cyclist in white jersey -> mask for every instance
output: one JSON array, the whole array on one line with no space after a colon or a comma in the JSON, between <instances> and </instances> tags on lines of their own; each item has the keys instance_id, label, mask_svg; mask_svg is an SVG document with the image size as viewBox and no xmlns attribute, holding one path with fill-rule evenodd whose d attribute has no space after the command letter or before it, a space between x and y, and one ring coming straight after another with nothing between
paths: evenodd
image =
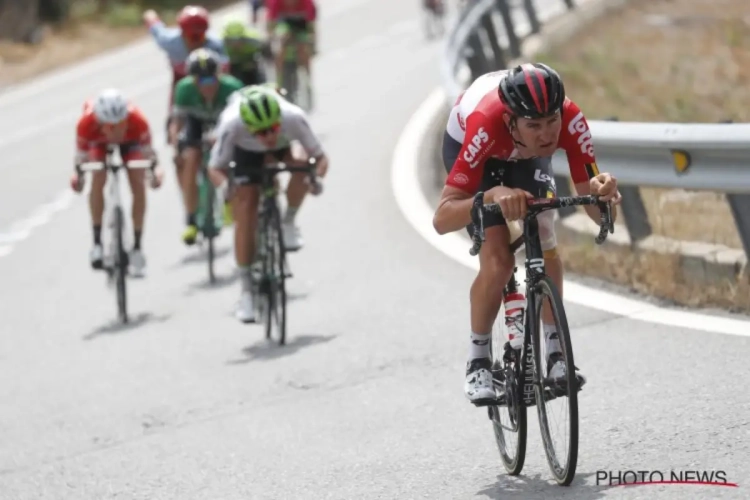
<instances>
[{"instance_id":1,"label":"cyclist in white jersey","mask_svg":"<svg viewBox=\"0 0 750 500\"><path fill-rule=\"evenodd\" d=\"M241 322L251 322L255 320L251 292L251 278L250 267L255 251L255 235L260 192L259 187L262 180L261 170L268 162L281 161L291 165L301 165L300 159L295 159L291 153L291 141L299 141L307 156L317 160L317 176L324 177L328 168L328 161L319 140L308 124L307 115L302 109L286 100L269 86L248 86L234 94L220 117L216 130L217 140L212 149L208 165L223 181L223 175L219 169L228 165L231 160L235 161L234 178L237 189L233 197L233 207L235 223L235 257L242 274L242 291L236 314ZM287 190L287 208L282 221L283 241L288 252L302 248L302 240L294 220L310 187L305 173L294 173L291 177Z\"/></svg>"}]
</instances>

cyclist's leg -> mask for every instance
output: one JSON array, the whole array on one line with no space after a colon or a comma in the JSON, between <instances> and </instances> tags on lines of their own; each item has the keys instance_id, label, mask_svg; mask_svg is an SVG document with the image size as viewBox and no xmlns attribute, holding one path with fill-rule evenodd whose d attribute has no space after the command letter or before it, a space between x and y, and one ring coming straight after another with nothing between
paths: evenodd
<instances>
[{"instance_id":1,"label":"cyclist's leg","mask_svg":"<svg viewBox=\"0 0 750 500\"><path fill-rule=\"evenodd\" d=\"M91 188L89 196L89 205L93 234L94 243L90 252L90 259L92 267L96 269L101 269L103 264L103 250L101 240L102 222L104 210L104 189L106 182L107 174L105 170L92 171L92 179ZM106 154L106 146L102 144L89 149L88 154L89 161L104 161Z\"/></svg>"},{"instance_id":2,"label":"cyclist's leg","mask_svg":"<svg viewBox=\"0 0 750 500\"><path fill-rule=\"evenodd\" d=\"M130 262L134 275L138 276L142 275L146 265L144 256L141 250L141 241L146 209L146 188L145 183L146 173L145 169L135 169L127 171L129 183L131 188L132 196L132 219L134 234L134 242L132 251L130 254ZM145 158L136 144L124 144L120 146L120 153L124 162L141 159Z\"/></svg>"},{"instance_id":3,"label":"cyclist's leg","mask_svg":"<svg viewBox=\"0 0 750 500\"><path fill-rule=\"evenodd\" d=\"M295 223L296 217L309 190L307 182L308 174L304 173L292 173L286 190L287 200L287 208L282 221L282 228L284 235L284 242L286 250L291 251L295 251L301 249L303 245L303 241L298 227ZM288 164L293 165L304 165L305 158L295 158L292 153L292 148L288 147L274 152L275 158Z\"/></svg>"},{"instance_id":4,"label":"cyclist's leg","mask_svg":"<svg viewBox=\"0 0 750 500\"><path fill-rule=\"evenodd\" d=\"M307 26L304 30L300 30L295 35L295 41L297 48L297 52L298 64L304 68L310 78L311 78L312 40L311 32L312 28L311 26Z\"/></svg>"},{"instance_id":5,"label":"cyclist's leg","mask_svg":"<svg viewBox=\"0 0 750 500\"><path fill-rule=\"evenodd\" d=\"M514 256L510 251L510 232L502 214L488 213L484 215L485 240L479 254L479 270L470 290L471 332L471 340L466 375L465 392L468 400L475 401L494 397L494 390L492 381L490 351L491 332L503 300L504 289L512 274L515 262ZM480 189L485 191L504 182L501 173L509 163L496 160L487 160Z\"/></svg>"},{"instance_id":6,"label":"cyclist's leg","mask_svg":"<svg viewBox=\"0 0 750 500\"><path fill-rule=\"evenodd\" d=\"M279 50L275 58L276 82L278 86L282 86L283 70L283 66L285 55L292 40L292 30L288 23L284 22L278 22L274 30L275 36L279 39L280 45Z\"/></svg>"},{"instance_id":7,"label":"cyclist's leg","mask_svg":"<svg viewBox=\"0 0 750 500\"><path fill-rule=\"evenodd\" d=\"M181 182L187 218L186 227L182 235L183 241L189 245L194 243L197 237L198 231L196 220L196 214L198 206L198 198L197 175L200 166L201 158L202 122L193 116L187 116L185 122L184 133L181 139L181 157L184 165Z\"/></svg>"},{"instance_id":8,"label":"cyclist's leg","mask_svg":"<svg viewBox=\"0 0 750 500\"><path fill-rule=\"evenodd\" d=\"M235 190L232 198L235 224L235 259L240 272L242 284L242 292L236 313L237 318L245 322L254 320L254 311L251 292L252 288L252 281L251 266L255 253L255 237L257 225L259 197L260 193L259 186L262 181L260 170L264 167L265 153L261 153L235 148L234 153L235 168L234 175Z\"/></svg>"}]
</instances>

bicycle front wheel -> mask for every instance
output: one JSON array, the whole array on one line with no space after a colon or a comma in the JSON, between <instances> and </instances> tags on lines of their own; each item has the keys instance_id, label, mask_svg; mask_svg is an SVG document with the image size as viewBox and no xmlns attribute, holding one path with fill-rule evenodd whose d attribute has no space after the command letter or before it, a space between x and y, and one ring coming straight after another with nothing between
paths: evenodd
<instances>
[{"instance_id":1,"label":"bicycle front wheel","mask_svg":"<svg viewBox=\"0 0 750 500\"><path fill-rule=\"evenodd\" d=\"M259 285L262 311L267 339L275 338L280 345L284 345L286 338L286 316L287 298L285 284L285 254L280 212L275 200L269 202L264 210L263 225L263 233L262 274Z\"/></svg>"},{"instance_id":2,"label":"bicycle front wheel","mask_svg":"<svg viewBox=\"0 0 750 500\"><path fill-rule=\"evenodd\" d=\"M540 429L549 467L558 484L567 487L574 479L577 463L579 430L577 393L578 384L575 372L572 345L562 299L555 285L548 276L543 276L531 288L534 295L534 310L531 322L535 372L535 393ZM543 304L547 304L553 316L559 343L560 357L565 365L565 371L560 377L550 378L546 336L542 326L542 316ZM564 432L568 435L557 439L552 434L552 429ZM545 357L541 353L541 339L545 339ZM564 422L556 423L559 416Z\"/></svg>"},{"instance_id":3,"label":"bicycle front wheel","mask_svg":"<svg viewBox=\"0 0 750 500\"><path fill-rule=\"evenodd\" d=\"M124 217L122 209L119 206L114 209L114 248L115 252L114 267L118 313L121 322L128 323L127 306L126 283L126 278L128 266L128 256L125 251L123 243L124 225Z\"/></svg>"}]
</instances>

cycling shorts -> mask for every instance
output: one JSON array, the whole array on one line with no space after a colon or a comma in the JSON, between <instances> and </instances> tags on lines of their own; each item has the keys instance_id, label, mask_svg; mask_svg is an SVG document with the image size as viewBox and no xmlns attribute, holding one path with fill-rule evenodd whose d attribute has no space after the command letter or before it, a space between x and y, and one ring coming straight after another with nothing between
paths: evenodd
<instances>
[{"instance_id":1,"label":"cycling shorts","mask_svg":"<svg viewBox=\"0 0 750 500\"><path fill-rule=\"evenodd\" d=\"M291 155L291 150L289 146L279 149L266 152L261 152L249 151L235 146L233 157L235 164L233 177L236 185L260 185L262 182L262 170L266 164L266 160L269 155L279 161L288 160Z\"/></svg>"},{"instance_id":2,"label":"cycling shorts","mask_svg":"<svg viewBox=\"0 0 750 500\"><path fill-rule=\"evenodd\" d=\"M238 65L232 65L230 68L230 74L242 82L245 86L252 85L259 85L267 82L265 71L259 66L252 68L243 68Z\"/></svg>"},{"instance_id":3,"label":"cycling shorts","mask_svg":"<svg viewBox=\"0 0 750 500\"><path fill-rule=\"evenodd\" d=\"M184 124L178 136L178 154L188 147L196 148L200 149L202 145L202 140L204 128L204 121L192 115L188 115L184 117Z\"/></svg>"},{"instance_id":4,"label":"cycling shorts","mask_svg":"<svg viewBox=\"0 0 750 500\"><path fill-rule=\"evenodd\" d=\"M274 29L275 36L284 37L291 34L291 39L299 43L310 43L312 40L310 29L310 24L305 19L291 18L281 18L277 23Z\"/></svg>"},{"instance_id":5,"label":"cycling shorts","mask_svg":"<svg viewBox=\"0 0 750 500\"><path fill-rule=\"evenodd\" d=\"M501 185L512 188L523 189L538 198L544 198L556 195L556 186L550 157L509 161L490 158L485 163L479 191L487 191L493 187ZM554 224L556 211L546 211L537 216L542 250L550 250L556 247L556 240ZM449 174L461 149L461 144L445 132L443 140L442 155L445 170ZM502 213L484 213L483 219L485 228L495 226L507 226L507 222ZM473 236L473 224L466 227L469 234Z\"/></svg>"},{"instance_id":6,"label":"cycling shorts","mask_svg":"<svg viewBox=\"0 0 750 500\"><path fill-rule=\"evenodd\" d=\"M112 148L119 148L119 153L124 163L125 162L136 160L146 159L143 153L143 146L138 143L130 142L131 143L116 144L112 144ZM87 149L88 161L96 162L97 161L104 161L107 150L107 144L94 144Z\"/></svg>"}]
</instances>

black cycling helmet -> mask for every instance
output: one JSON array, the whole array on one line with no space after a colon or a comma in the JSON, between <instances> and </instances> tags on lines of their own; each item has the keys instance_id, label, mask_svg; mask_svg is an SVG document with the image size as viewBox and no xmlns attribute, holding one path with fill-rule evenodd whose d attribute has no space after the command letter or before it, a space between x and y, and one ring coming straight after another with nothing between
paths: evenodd
<instances>
[{"instance_id":1,"label":"black cycling helmet","mask_svg":"<svg viewBox=\"0 0 750 500\"><path fill-rule=\"evenodd\" d=\"M499 84L499 95L501 100L512 115L531 119L535 119L550 116L561 110L565 97L564 85L558 73L547 65L540 63L526 63L511 69Z\"/></svg>"},{"instance_id":2,"label":"black cycling helmet","mask_svg":"<svg viewBox=\"0 0 750 500\"><path fill-rule=\"evenodd\" d=\"M193 76L198 76L199 78L215 76L219 75L220 64L219 55L213 51L204 48L200 48L191 52L187 61L188 73Z\"/></svg>"}]
</instances>

